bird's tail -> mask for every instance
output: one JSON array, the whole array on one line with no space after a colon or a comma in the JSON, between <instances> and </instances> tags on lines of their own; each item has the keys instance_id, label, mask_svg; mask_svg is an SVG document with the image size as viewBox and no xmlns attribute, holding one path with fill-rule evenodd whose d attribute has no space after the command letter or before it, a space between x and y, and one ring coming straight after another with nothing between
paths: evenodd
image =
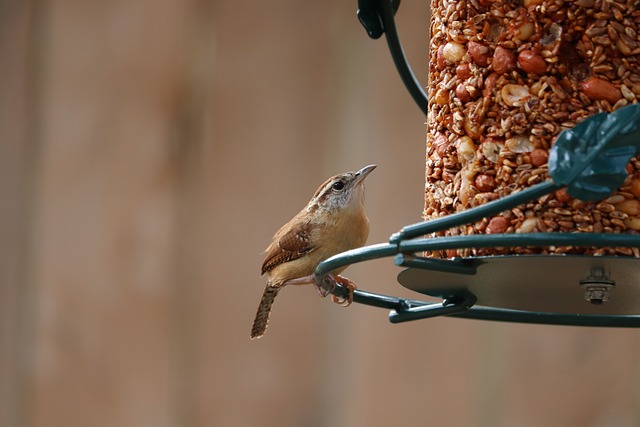
<instances>
[{"instance_id":1,"label":"bird's tail","mask_svg":"<svg viewBox=\"0 0 640 427\"><path fill-rule=\"evenodd\" d=\"M253 339L262 337L266 331L272 306L276 296L281 288L270 285L266 285L265 289L261 300L258 309L251 332L251 338Z\"/></svg>"}]
</instances>

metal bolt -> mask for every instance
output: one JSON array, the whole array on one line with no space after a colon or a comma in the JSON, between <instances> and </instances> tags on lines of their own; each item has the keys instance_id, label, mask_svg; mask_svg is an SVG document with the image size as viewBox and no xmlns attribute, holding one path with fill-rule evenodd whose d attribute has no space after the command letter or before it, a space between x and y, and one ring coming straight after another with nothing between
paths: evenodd
<instances>
[{"instance_id":1,"label":"metal bolt","mask_svg":"<svg viewBox=\"0 0 640 427\"><path fill-rule=\"evenodd\" d=\"M584 290L584 296L585 300L591 302L592 304L599 305L609 300L611 290L615 287L615 282L609 279L609 276L602 267L594 267L587 278L580 281L580 285Z\"/></svg>"}]
</instances>

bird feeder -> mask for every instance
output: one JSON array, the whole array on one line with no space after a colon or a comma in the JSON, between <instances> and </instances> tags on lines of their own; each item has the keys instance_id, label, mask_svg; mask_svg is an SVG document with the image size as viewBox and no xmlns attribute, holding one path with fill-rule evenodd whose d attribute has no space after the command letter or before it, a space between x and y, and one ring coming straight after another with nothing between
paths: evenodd
<instances>
[{"instance_id":1,"label":"bird feeder","mask_svg":"<svg viewBox=\"0 0 640 427\"><path fill-rule=\"evenodd\" d=\"M398 298L359 290L354 293L354 302L390 309L390 320L395 323L443 315L503 321L572 325L640 327L640 162L636 157L640 152L640 47L640 13L633 2L618 0L579 0L572 3L554 0L489 1L485 0L431 0L428 100L405 59L393 19L400 2L392 0L359 0L358 17L372 39L385 34L394 62L411 95L427 116L426 170L424 222L406 226L384 243L352 250L327 259L318 266L315 274L320 277L343 265L391 256L402 269L397 278L401 285L440 302ZM337 285L332 293L345 298L347 290Z\"/></svg>"}]
</instances>

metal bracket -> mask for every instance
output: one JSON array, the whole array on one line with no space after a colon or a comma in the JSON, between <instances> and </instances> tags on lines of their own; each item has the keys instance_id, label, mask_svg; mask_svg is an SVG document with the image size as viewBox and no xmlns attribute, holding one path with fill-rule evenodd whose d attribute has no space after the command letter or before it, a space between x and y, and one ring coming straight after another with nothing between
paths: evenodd
<instances>
[{"instance_id":1,"label":"metal bracket","mask_svg":"<svg viewBox=\"0 0 640 427\"><path fill-rule=\"evenodd\" d=\"M378 39L384 32L386 35L387 43L393 60L404 84L414 100L426 116L427 112L428 100L426 93L418 81L409 65L400 41L395 24L394 16L399 7L400 0L358 0L358 6L357 15L359 20L371 38Z\"/></svg>"},{"instance_id":2,"label":"metal bracket","mask_svg":"<svg viewBox=\"0 0 640 427\"><path fill-rule=\"evenodd\" d=\"M466 312L476 303L477 299L474 295L469 295L464 297L446 299L441 303L419 305L414 307L410 307L405 309L391 311L389 315L389 319L391 323L399 323L441 316L448 316L460 314Z\"/></svg>"}]
</instances>

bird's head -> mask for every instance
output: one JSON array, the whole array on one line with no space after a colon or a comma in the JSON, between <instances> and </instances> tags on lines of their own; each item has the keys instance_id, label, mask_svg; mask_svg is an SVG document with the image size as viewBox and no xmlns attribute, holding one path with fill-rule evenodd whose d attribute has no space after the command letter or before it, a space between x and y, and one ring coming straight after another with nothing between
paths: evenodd
<instances>
[{"instance_id":1,"label":"bird's head","mask_svg":"<svg viewBox=\"0 0 640 427\"><path fill-rule=\"evenodd\" d=\"M357 206L364 203L364 180L368 174L374 170L377 165L373 164L354 172L348 172L336 175L330 178L320 186L307 206L307 211L310 212L317 209L324 210L339 210Z\"/></svg>"}]
</instances>

